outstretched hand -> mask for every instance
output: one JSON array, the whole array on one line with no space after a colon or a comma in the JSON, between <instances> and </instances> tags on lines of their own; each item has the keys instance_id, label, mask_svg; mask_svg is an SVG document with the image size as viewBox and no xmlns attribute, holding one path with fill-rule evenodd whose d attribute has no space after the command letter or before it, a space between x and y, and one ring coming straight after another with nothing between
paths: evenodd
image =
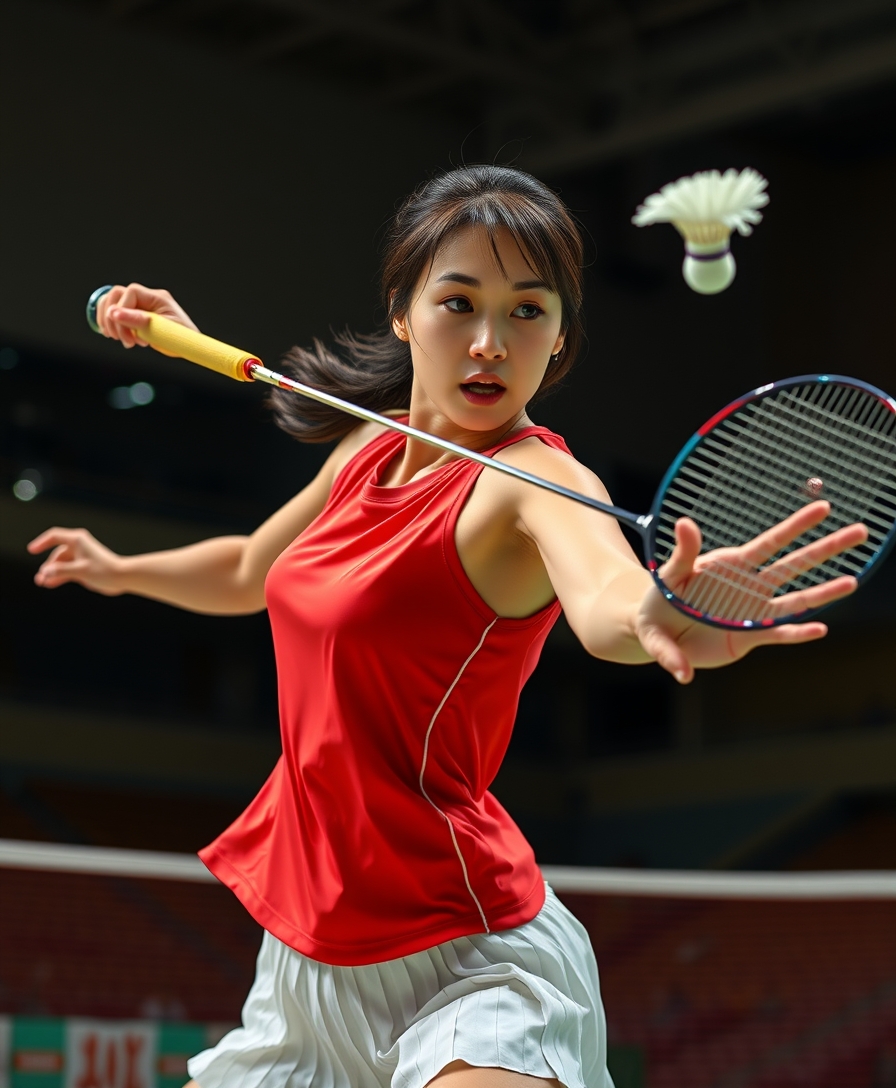
<instances>
[{"instance_id":1,"label":"outstretched hand","mask_svg":"<svg viewBox=\"0 0 896 1088\"><path fill-rule=\"evenodd\" d=\"M816 609L851 594L858 587L855 577L845 576L776 597L774 592L791 579L867 539L867 528L859 523L844 527L786 555L767 567L762 565L807 530L821 523L831 510L826 500L809 503L785 520L740 547L716 549L701 555L702 537L698 525L689 518L680 518L675 526L676 545L670 558L658 572L663 582L676 596L694 603L702 611L700 601L717 601L719 580L723 576L727 595L724 608L719 609L723 618L770 618ZM643 598L636 622L636 633L645 651L681 683L691 682L696 668L715 668L734 663L759 645L802 643L824 637L827 625L814 621L742 630L712 626L692 619L668 603L654 585Z\"/></svg>"},{"instance_id":2,"label":"outstretched hand","mask_svg":"<svg viewBox=\"0 0 896 1088\"><path fill-rule=\"evenodd\" d=\"M101 297L97 305L96 321L104 336L119 340L125 348L149 346L139 336L139 331L147 327L151 313L159 314L198 332L198 328L167 290L152 289L136 283L125 286L117 285Z\"/></svg>"},{"instance_id":3,"label":"outstretched hand","mask_svg":"<svg viewBox=\"0 0 896 1088\"><path fill-rule=\"evenodd\" d=\"M34 581L39 587L51 589L70 582L74 582L96 592L109 596L119 595L124 591L120 583L121 557L102 544L87 529L54 527L43 532L26 546L33 556L52 548L51 553L35 574Z\"/></svg>"}]
</instances>

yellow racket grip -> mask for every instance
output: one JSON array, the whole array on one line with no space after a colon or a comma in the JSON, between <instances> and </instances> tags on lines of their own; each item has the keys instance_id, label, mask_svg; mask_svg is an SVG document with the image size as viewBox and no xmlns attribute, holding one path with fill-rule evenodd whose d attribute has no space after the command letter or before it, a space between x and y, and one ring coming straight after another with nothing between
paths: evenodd
<instances>
[{"instance_id":1,"label":"yellow racket grip","mask_svg":"<svg viewBox=\"0 0 896 1088\"><path fill-rule=\"evenodd\" d=\"M134 331L137 336L151 346L166 354L184 359L240 381L253 381L247 370L247 363L261 363L257 356L226 344L157 314L150 313L148 326Z\"/></svg>"}]
</instances>

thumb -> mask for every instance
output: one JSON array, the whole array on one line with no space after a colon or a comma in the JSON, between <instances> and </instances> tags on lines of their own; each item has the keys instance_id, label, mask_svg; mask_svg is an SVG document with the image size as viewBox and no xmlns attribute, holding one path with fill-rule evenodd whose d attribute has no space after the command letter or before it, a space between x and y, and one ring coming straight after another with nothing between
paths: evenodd
<instances>
[{"instance_id":1,"label":"thumb","mask_svg":"<svg viewBox=\"0 0 896 1088\"><path fill-rule=\"evenodd\" d=\"M693 573L694 565L700 553L702 542L702 534L697 524L690 517L680 517L675 524L676 544L670 557L658 572L661 579L671 587L690 577Z\"/></svg>"},{"instance_id":2,"label":"thumb","mask_svg":"<svg viewBox=\"0 0 896 1088\"><path fill-rule=\"evenodd\" d=\"M639 639L644 650L666 671L673 675L678 682L684 684L690 683L694 676L694 671L684 651L670 634L657 625L652 624L639 633Z\"/></svg>"}]
</instances>

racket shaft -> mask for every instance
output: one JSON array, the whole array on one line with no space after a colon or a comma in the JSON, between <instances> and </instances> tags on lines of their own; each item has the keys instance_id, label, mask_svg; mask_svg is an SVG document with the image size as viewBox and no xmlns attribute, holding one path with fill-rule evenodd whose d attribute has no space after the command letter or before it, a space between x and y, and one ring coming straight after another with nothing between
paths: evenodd
<instances>
[{"instance_id":1,"label":"racket shaft","mask_svg":"<svg viewBox=\"0 0 896 1088\"><path fill-rule=\"evenodd\" d=\"M149 314L149 326L136 331L138 336L148 344L166 354L179 357L240 381L258 380L330 406L362 420L377 423L446 452L451 453L585 505L622 521L643 533L651 519L650 515L637 515L459 445L296 381L263 366L256 356L242 351L157 314Z\"/></svg>"},{"instance_id":2,"label":"racket shaft","mask_svg":"<svg viewBox=\"0 0 896 1088\"><path fill-rule=\"evenodd\" d=\"M289 390L305 397L338 409L364 421L377 423L431 446L475 462L572 500L609 515L641 531L650 520L649 515L639 516L513 466L398 421L296 381L257 363L249 363L247 370L252 379Z\"/></svg>"}]
</instances>

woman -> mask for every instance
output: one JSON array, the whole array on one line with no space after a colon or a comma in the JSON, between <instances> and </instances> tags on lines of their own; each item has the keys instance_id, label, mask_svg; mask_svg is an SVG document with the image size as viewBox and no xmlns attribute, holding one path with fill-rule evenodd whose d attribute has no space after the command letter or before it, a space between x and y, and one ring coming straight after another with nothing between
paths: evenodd
<instances>
[{"instance_id":1,"label":"woman","mask_svg":"<svg viewBox=\"0 0 896 1088\"><path fill-rule=\"evenodd\" d=\"M83 530L51 529L30 544L32 553L54 548L35 578L48 589L72 580L104 594L136 593L199 612L233 614L269 609L278 661L283 756L253 804L200 856L233 889L266 931L241 1027L190 1062L190 1074L202 1088L393 1085L397 1088L536 1088L540 1083L580 1088L608 1087L604 1021L593 957L584 931L546 888L527 842L488 790L508 743L519 693L561 608L589 654L623 663L657 662L686 684L697 668L727 665L760 644L803 642L826 634L817 621L736 635L690 622L665 602L611 518L384 429L278 392L272 394L279 424L302 440L341 439L315 479L249 537L221 538L154 555L116 557ZM505 167L469 167L435 178L412 195L398 214L386 244L382 282L389 323L379 336L341 338L346 363L321 346L289 356L295 376L381 411L406 409L412 425L607 501L601 481L574 460L560 438L530 422L526 405L566 373L581 343L581 247L578 231L556 195L528 175ZM132 348L150 310L193 324L169 294L135 285L113 288L98 304L102 332ZM685 519L664 576L669 583L698 576L699 530ZM814 604L850 592L855 582L843 580L812 592Z\"/></svg>"}]
</instances>

